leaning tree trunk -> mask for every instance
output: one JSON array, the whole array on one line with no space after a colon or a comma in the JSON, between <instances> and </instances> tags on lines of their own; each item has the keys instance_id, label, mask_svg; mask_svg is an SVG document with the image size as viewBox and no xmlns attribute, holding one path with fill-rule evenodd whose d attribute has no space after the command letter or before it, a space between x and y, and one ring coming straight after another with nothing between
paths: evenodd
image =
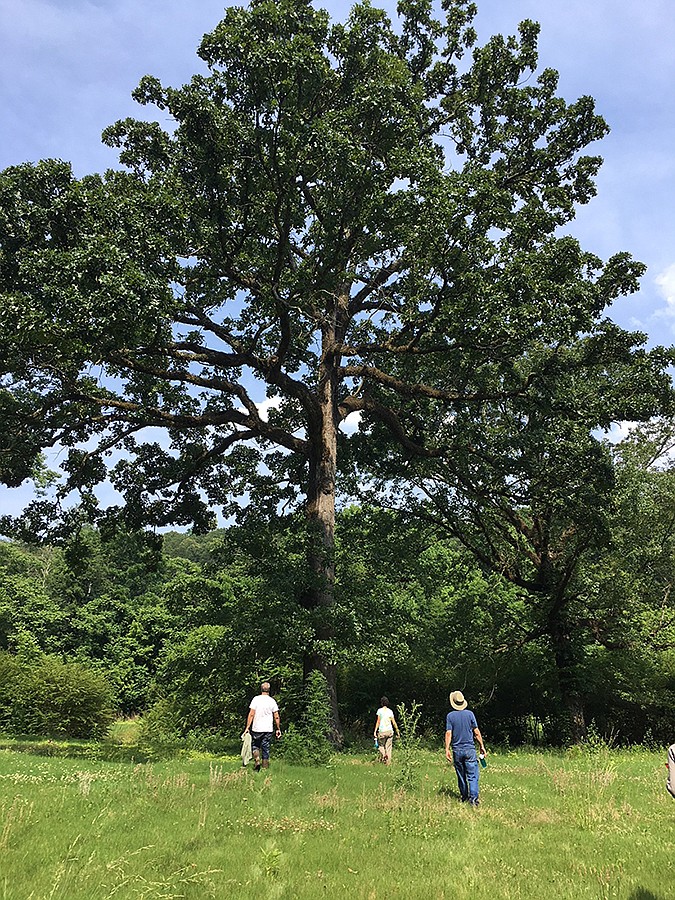
<instances>
[{"instance_id":1,"label":"leaning tree trunk","mask_svg":"<svg viewBox=\"0 0 675 900\"><path fill-rule=\"evenodd\" d=\"M305 680L312 671L320 671L326 679L330 714L330 740L337 745L342 745L343 735L337 700L337 667L327 650L334 638L332 611L335 601L335 502L337 451L337 364L331 353L324 353L322 364L322 377L319 384L319 400L320 414L310 436L311 450L307 491L307 513L309 528L308 562L313 579L309 590L305 596L305 605L312 610L315 618L315 647L306 653L303 666Z\"/></svg>"}]
</instances>

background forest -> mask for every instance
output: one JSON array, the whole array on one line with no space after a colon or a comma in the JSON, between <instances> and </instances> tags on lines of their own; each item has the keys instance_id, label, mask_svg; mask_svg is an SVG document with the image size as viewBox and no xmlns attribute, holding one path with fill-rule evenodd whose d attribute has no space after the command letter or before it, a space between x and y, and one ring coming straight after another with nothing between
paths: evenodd
<instances>
[{"instance_id":1,"label":"background forest","mask_svg":"<svg viewBox=\"0 0 675 900\"><path fill-rule=\"evenodd\" d=\"M80 179L61 158L12 166L0 173L0 481L10 488L34 482L39 494L17 517L0 519L0 593L0 714L4 728L22 732L102 734L113 715L143 713L146 729L166 738L237 732L259 680L269 678L287 719L308 732L321 684L325 732L337 746L364 730L383 691L396 703L421 703L423 727L438 732L450 688L465 690L491 740L564 742L584 740L590 727L628 742L673 739L673 437L675 348L648 345L648 335L624 329L608 316L612 302L638 291L645 266L621 250L602 261L570 235L577 209L592 200L602 159L593 150L609 129L588 95L570 102L558 94L558 73L538 61L538 23L524 19L511 34L479 43L469 0L399 0L395 18L364 1L338 23L307 0L253 0L234 8L200 41L198 74L177 89L145 74L132 94L143 112L105 128L103 142L118 153L119 167Z\"/></svg>"},{"instance_id":2,"label":"background forest","mask_svg":"<svg viewBox=\"0 0 675 900\"><path fill-rule=\"evenodd\" d=\"M302 723L304 714L302 650L312 623L295 590L305 564L306 525L302 517L290 516L249 522L204 534L118 532L109 536L86 526L57 546L32 547L16 541L0 543L0 720L3 730L24 733L100 734L105 715L73 722L62 709L75 689L111 716L143 714L149 731L162 738L235 736L241 728L249 699L262 677L271 679L286 722ZM396 703L421 703L423 729L440 734L449 688L463 688L491 741L565 744L571 738L564 692L544 624L548 601L520 589L503 576L480 567L459 540L399 511L351 506L338 513L335 625L341 707L348 742L366 735L382 692ZM575 678L581 692L585 722L607 738L627 742L668 742L675 730L675 619L673 608L675 471L658 461L672 440L672 429L663 424L634 434L613 449L617 482L606 547L579 560L573 576L573 596L564 611L573 639ZM42 672L39 690L17 689L21 669Z\"/></svg>"}]
</instances>

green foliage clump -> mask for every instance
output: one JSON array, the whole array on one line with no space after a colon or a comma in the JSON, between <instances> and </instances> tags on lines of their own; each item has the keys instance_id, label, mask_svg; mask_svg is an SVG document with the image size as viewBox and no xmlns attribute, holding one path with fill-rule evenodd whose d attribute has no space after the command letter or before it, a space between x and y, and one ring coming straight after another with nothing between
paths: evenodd
<instances>
[{"instance_id":1,"label":"green foliage clump","mask_svg":"<svg viewBox=\"0 0 675 900\"><path fill-rule=\"evenodd\" d=\"M9 730L11 718L11 709L15 691L15 687L21 674L21 665L16 657L6 652L0 652L0 728L5 731Z\"/></svg>"},{"instance_id":2,"label":"green foliage clump","mask_svg":"<svg viewBox=\"0 0 675 900\"><path fill-rule=\"evenodd\" d=\"M11 734L34 734L73 738L102 738L106 734L115 718L114 697L109 684L101 674L77 662L65 662L54 656L43 656L27 661L16 659L5 653L0 653L0 721L4 729Z\"/></svg>"},{"instance_id":3,"label":"green foliage clump","mask_svg":"<svg viewBox=\"0 0 675 900\"><path fill-rule=\"evenodd\" d=\"M157 684L160 695L160 706L155 715L165 724L171 719L171 727L183 737L193 731L216 732L236 730L240 724L245 700L243 691L247 680L241 677L235 638L230 628L220 625L203 625L192 629L169 644L161 658L158 669Z\"/></svg>"},{"instance_id":4,"label":"green foliage clump","mask_svg":"<svg viewBox=\"0 0 675 900\"><path fill-rule=\"evenodd\" d=\"M330 726L330 709L326 678L321 672L313 671L308 676L304 690L304 711L298 724L292 723L286 728L280 751L286 761L299 765L314 766L326 765L331 760L332 750L329 740Z\"/></svg>"},{"instance_id":5,"label":"green foliage clump","mask_svg":"<svg viewBox=\"0 0 675 900\"><path fill-rule=\"evenodd\" d=\"M163 699L153 705L141 719L138 730L138 742L141 747L149 748L161 754L171 753L178 749L181 743L181 738L178 726L178 717L175 709L171 701Z\"/></svg>"},{"instance_id":6,"label":"green foliage clump","mask_svg":"<svg viewBox=\"0 0 675 900\"><path fill-rule=\"evenodd\" d=\"M418 734L418 730L421 714L421 709L419 703L413 702L409 707L405 704L399 704L397 708L400 733L400 740L397 753L399 764L395 782L398 787L406 791L414 790L417 785L417 780L420 763L420 738Z\"/></svg>"}]
</instances>

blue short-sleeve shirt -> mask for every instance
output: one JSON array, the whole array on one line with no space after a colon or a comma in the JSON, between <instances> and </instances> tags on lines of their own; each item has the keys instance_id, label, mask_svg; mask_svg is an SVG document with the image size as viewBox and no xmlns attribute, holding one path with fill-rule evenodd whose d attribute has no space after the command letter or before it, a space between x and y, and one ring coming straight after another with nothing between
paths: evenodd
<instances>
[{"instance_id":1,"label":"blue short-sleeve shirt","mask_svg":"<svg viewBox=\"0 0 675 900\"><path fill-rule=\"evenodd\" d=\"M453 750L474 748L474 740L473 729L478 728L477 723L474 713L468 709L463 710L453 710L448 713L446 719L446 731L452 731L451 745Z\"/></svg>"}]
</instances>

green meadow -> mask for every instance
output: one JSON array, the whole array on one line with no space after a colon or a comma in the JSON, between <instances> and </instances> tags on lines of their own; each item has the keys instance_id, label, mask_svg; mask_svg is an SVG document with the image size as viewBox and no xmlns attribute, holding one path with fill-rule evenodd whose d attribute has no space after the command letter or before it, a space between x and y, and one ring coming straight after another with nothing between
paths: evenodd
<instances>
[{"instance_id":1,"label":"green meadow","mask_svg":"<svg viewBox=\"0 0 675 900\"><path fill-rule=\"evenodd\" d=\"M340 755L328 768L301 768L274 757L268 773L242 769L239 757L198 757L148 762L61 758L0 749L0 900L103 900L109 898L332 898L472 898L622 898L626 900L667 900L675 896L675 803L665 791L665 754L646 751L493 751L481 776L481 807L474 810L458 803L454 773L440 751L418 750L407 773L408 790L401 787L405 766L402 757L386 770L367 752Z\"/></svg>"}]
</instances>

